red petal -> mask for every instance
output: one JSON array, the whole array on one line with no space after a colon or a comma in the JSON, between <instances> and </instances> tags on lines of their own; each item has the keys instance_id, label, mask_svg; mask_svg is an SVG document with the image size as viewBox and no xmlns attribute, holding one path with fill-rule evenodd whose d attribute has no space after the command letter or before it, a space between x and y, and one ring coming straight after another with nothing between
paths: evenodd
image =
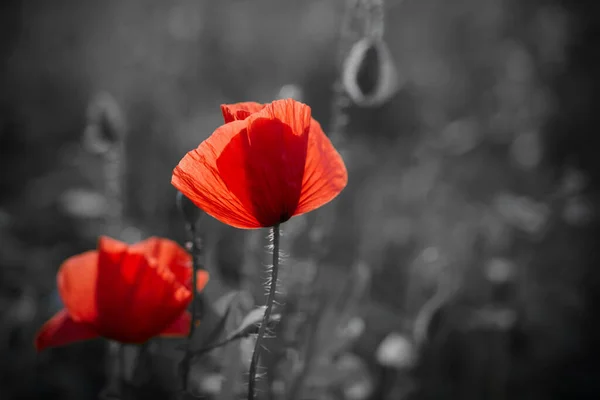
<instances>
[{"instance_id":1,"label":"red petal","mask_svg":"<svg viewBox=\"0 0 600 400\"><path fill-rule=\"evenodd\" d=\"M282 100L276 100L265 107L262 111L253 116L256 119L261 118L276 119L286 124L291 128L292 132L295 136L301 136L306 134L311 122L311 108L305 104L304 104L293 99L284 99Z\"/></svg>"},{"instance_id":2,"label":"red petal","mask_svg":"<svg viewBox=\"0 0 600 400\"><path fill-rule=\"evenodd\" d=\"M292 216L297 207L301 189L310 121L310 107L293 100L280 100L268 105L261 111L252 115L247 119L248 127L247 132L234 137L218 159L217 164L222 178L229 188L247 209L251 210L262 227L268 227L287 220Z\"/></svg>"},{"instance_id":3,"label":"red petal","mask_svg":"<svg viewBox=\"0 0 600 400\"><path fill-rule=\"evenodd\" d=\"M86 322L90 323L95 320L97 315L96 299L96 294L98 270L98 251L89 251L79 255L73 256L67 259L61 266L57 275L57 282L59 294L65 306L72 318L76 321Z\"/></svg>"},{"instance_id":4,"label":"red petal","mask_svg":"<svg viewBox=\"0 0 600 400\"><path fill-rule=\"evenodd\" d=\"M184 337L188 336L190 329L191 318L192 318L190 313L186 311L177 319L169 326L160 333L160 337Z\"/></svg>"},{"instance_id":5,"label":"red petal","mask_svg":"<svg viewBox=\"0 0 600 400\"><path fill-rule=\"evenodd\" d=\"M143 252L148 257L156 260L159 265L167 267L172 271L179 282L186 285L190 280L192 273L192 259L189 253L175 242L171 240L157 237L151 237L130 247L130 250Z\"/></svg>"},{"instance_id":6,"label":"red petal","mask_svg":"<svg viewBox=\"0 0 600 400\"><path fill-rule=\"evenodd\" d=\"M222 177L223 173L217 165L217 161L226 147L230 147L233 140L239 142L240 134L245 133L246 121L233 121L219 128L196 149L187 153L173 172L172 184L187 197L207 213L225 224L240 228L249 229L261 227L251 208L246 208L245 204L232 192ZM245 173L244 166L239 164L243 158L229 168L230 178L241 180L242 187L245 180Z\"/></svg>"},{"instance_id":7,"label":"red petal","mask_svg":"<svg viewBox=\"0 0 600 400\"><path fill-rule=\"evenodd\" d=\"M341 158L324 134L316 121L311 120L309 107L292 99L275 101L258 112L251 114L246 121L248 125L240 121L233 121L216 130L211 137L201 144L198 149L187 154L174 171L172 183L198 206L214 217L227 224L241 228L268 227L287 220L292 216L313 210L333 199L347 184L347 173ZM224 118L236 117L233 106L223 106Z\"/></svg>"},{"instance_id":8,"label":"red petal","mask_svg":"<svg viewBox=\"0 0 600 400\"><path fill-rule=\"evenodd\" d=\"M303 177L302 190L298 206L294 215L298 215L311 211L320 207L327 203L337 196L345 187L348 179L346 167L340 155L333 146L330 141L324 133L318 121L312 120L309 135L306 162Z\"/></svg>"},{"instance_id":9,"label":"red petal","mask_svg":"<svg viewBox=\"0 0 600 400\"><path fill-rule=\"evenodd\" d=\"M221 109L224 119L226 123L236 120L245 120L248 116L261 110L266 106L260 103L252 102L241 102L236 104L224 105L226 104L221 105Z\"/></svg>"},{"instance_id":10,"label":"red petal","mask_svg":"<svg viewBox=\"0 0 600 400\"><path fill-rule=\"evenodd\" d=\"M199 293L200 292L204 289L209 280L209 276L210 277L208 272L204 270L198 270L196 274L196 289Z\"/></svg>"},{"instance_id":11,"label":"red petal","mask_svg":"<svg viewBox=\"0 0 600 400\"><path fill-rule=\"evenodd\" d=\"M155 261L148 259L143 252L132 250L125 253L121 259L114 259L110 257L103 257L102 243L99 250L98 287L97 291L98 301L98 316L95 326L98 332L104 336L125 343L142 343L157 335L168 326L186 309L191 299L191 293L184 285L180 283L168 267L160 265Z\"/></svg>"},{"instance_id":12,"label":"red petal","mask_svg":"<svg viewBox=\"0 0 600 400\"><path fill-rule=\"evenodd\" d=\"M41 351L47 348L61 346L98 337L98 334L90 327L86 324L74 321L69 315L66 310L61 310L41 327L36 336L34 344L37 351Z\"/></svg>"},{"instance_id":13,"label":"red petal","mask_svg":"<svg viewBox=\"0 0 600 400\"><path fill-rule=\"evenodd\" d=\"M173 241L168 239L156 237L152 237L129 247L131 251L138 251L143 252L146 256L157 260L158 264L169 268L179 282L191 289L192 279L192 257L186 250ZM209 275L207 271L203 270L199 270L196 275L197 277L197 290L202 292L209 279Z\"/></svg>"}]
</instances>

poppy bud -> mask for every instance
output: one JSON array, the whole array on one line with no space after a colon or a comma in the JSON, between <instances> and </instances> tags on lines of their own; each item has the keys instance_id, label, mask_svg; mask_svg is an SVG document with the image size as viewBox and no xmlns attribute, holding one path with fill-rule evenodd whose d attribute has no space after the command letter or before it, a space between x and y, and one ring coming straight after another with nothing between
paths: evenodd
<instances>
[{"instance_id":1,"label":"poppy bud","mask_svg":"<svg viewBox=\"0 0 600 400\"><path fill-rule=\"evenodd\" d=\"M98 154L104 154L119 142L122 141L125 134L125 121L120 107L112 95L105 93L100 93L89 103L86 114L86 125L83 136L84 145L90 152Z\"/></svg>"},{"instance_id":2,"label":"poppy bud","mask_svg":"<svg viewBox=\"0 0 600 400\"><path fill-rule=\"evenodd\" d=\"M379 106L389 100L399 87L398 75L389 50L385 42L380 39L366 37L355 43L351 49L348 56L344 62L342 70L342 81L345 89L350 98L359 106L370 107Z\"/></svg>"},{"instance_id":3,"label":"poppy bud","mask_svg":"<svg viewBox=\"0 0 600 400\"><path fill-rule=\"evenodd\" d=\"M200 219L203 214L201 209L200 209L190 200L184 195L178 191L176 196L176 200L177 206L181 212L186 222L193 225Z\"/></svg>"}]
</instances>

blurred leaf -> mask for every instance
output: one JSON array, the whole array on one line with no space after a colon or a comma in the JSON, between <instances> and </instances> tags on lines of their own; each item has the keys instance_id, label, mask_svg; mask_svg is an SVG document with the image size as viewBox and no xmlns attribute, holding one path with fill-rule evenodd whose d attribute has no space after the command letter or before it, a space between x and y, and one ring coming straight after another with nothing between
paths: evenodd
<instances>
[{"instance_id":1,"label":"blurred leaf","mask_svg":"<svg viewBox=\"0 0 600 400\"><path fill-rule=\"evenodd\" d=\"M371 277L371 272L365 264L359 263L355 266L350 278L336 299L326 307L321 315L319 322L318 339L319 347L318 354L325 356L333 356L338 353L356 339L357 335L352 335L348 328L356 314L360 304L369 286Z\"/></svg>"},{"instance_id":2,"label":"blurred leaf","mask_svg":"<svg viewBox=\"0 0 600 400\"><path fill-rule=\"evenodd\" d=\"M519 229L537 237L541 237L545 231L549 222L550 212L549 207L545 204L535 201L531 198L524 196L518 196L511 193L500 193L494 200L494 207L503 217L508 223Z\"/></svg>"},{"instance_id":3,"label":"blurred leaf","mask_svg":"<svg viewBox=\"0 0 600 400\"><path fill-rule=\"evenodd\" d=\"M194 382L194 386L198 388L201 393L210 395L214 396L221 392L222 390L224 378L222 374L216 373L207 373L203 374L192 374L191 377Z\"/></svg>"},{"instance_id":4,"label":"blurred leaf","mask_svg":"<svg viewBox=\"0 0 600 400\"><path fill-rule=\"evenodd\" d=\"M221 361L222 368L221 372L224 379L223 389L217 397L220 400L229 400L238 397L238 393L243 385L241 379L244 375L242 369L240 349L239 343L233 342L225 345L219 355ZM240 325L250 311L242 301L235 301L235 307L232 306L226 322L225 329L228 331L235 331Z\"/></svg>"},{"instance_id":5,"label":"blurred leaf","mask_svg":"<svg viewBox=\"0 0 600 400\"><path fill-rule=\"evenodd\" d=\"M240 296L242 292L238 291L231 291L217 299L213 305L213 309L220 315L224 317L227 312L228 313L233 302Z\"/></svg>"},{"instance_id":6,"label":"blurred leaf","mask_svg":"<svg viewBox=\"0 0 600 400\"><path fill-rule=\"evenodd\" d=\"M105 215L108 205L106 198L102 193L92 191L82 188L74 188L64 192L60 198L60 202L63 209L69 214L78 218L100 218Z\"/></svg>"},{"instance_id":7,"label":"blurred leaf","mask_svg":"<svg viewBox=\"0 0 600 400\"><path fill-rule=\"evenodd\" d=\"M191 342L190 348L194 352L204 353L203 349L219 340L225 333L225 326L229 315L233 309L240 307L239 297L242 292L236 291L232 291L219 298L214 304L206 309L200 325L201 328L197 330Z\"/></svg>"},{"instance_id":8,"label":"blurred leaf","mask_svg":"<svg viewBox=\"0 0 600 400\"><path fill-rule=\"evenodd\" d=\"M292 398L296 398L303 389L305 383L313 386L331 371L335 370L334 358L348 348L362 333L363 329L357 325L355 318L361 302L370 286L371 272L368 266L362 263L357 263L354 267L352 273L346 281L344 285L326 305L319 308L313 318L314 324L309 332L300 372L294 376L288 386L292 393L288 393Z\"/></svg>"},{"instance_id":9,"label":"blurred leaf","mask_svg":"<svg viewBox=\"0 0 600 400\"><path fill-rule=\"evenodd\" d=\"M333 361L327 361L321 358L319 362L315 363L306 382L306 389L313 391L315 390L320 392L326 389L336 387L342 390L346 399L354 399L359 400L367 398L372 392L374 388L372 378L364 361L359 357L351 353L345 353Z\"/></svg>"},{"instance_id":10,"label":"blurred leaf","mask_svg":"<svg viewBox=\"0 0 600 400\"><path fill-rule=\"evenodd\" d=\"M264 316L266 310L266 306L261 306L253 310L249 313L245 317L239 327L233 332L228 335L228 338L243 337L254 333L258 333L259 326ZM275 313L276 314L271 314L269 323L276 322L281 319L281 314Z\"/></svg>"},{"instance_id":11,"label":"blurred leaf","mask_svg":"<svg viewBox=\"0 0 600 400\"><path fill-rule=\"evenodd\" d=\"M345 395L345 398L349 400L361 400L366 399L370 396L374 389L373 379L364 361L357 356L351 353L347 353L338 359L336 364L339 383Z\"/></svg>"},{"instance_id":12,"label":"blurred leaf","mask_svg":"<svg viewBox=\"0 0 600 400\"><path fill-rule=\"evenodd\" d=\"M239 327L227 336L224 340L208 345L208 346L194 352L194 356L197 357L216 348L221 347L235 340L243 338L249 335L258 333L259 326L257 326L262 320L266 307L264 306L251 311L243 320ZM281 314L272 314L270 318L269 325L278 321L281 319ZM227 318L223 318L223 323Z\"/></svg>"}]
</instances>

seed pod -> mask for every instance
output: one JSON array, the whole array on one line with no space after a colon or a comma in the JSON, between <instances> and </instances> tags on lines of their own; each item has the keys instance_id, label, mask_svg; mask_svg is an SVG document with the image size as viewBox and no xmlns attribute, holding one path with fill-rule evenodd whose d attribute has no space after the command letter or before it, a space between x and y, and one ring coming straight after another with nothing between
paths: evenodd
<instances>
[{"instance_id":1,"label":"seed pod","mask_svg":"<svg viewBox=\"0 0 600 400\"><path fill-rule=\"evenodd\" d=\"M348 56L344 62L342 70L342 80L344 88L351 99L358 105L364 107L374 107L382 105L392 97L399 88L399 81L397 71L388 48L382 39L366 37L355 43L351 49Z\"/></svg>"}]
</instances>

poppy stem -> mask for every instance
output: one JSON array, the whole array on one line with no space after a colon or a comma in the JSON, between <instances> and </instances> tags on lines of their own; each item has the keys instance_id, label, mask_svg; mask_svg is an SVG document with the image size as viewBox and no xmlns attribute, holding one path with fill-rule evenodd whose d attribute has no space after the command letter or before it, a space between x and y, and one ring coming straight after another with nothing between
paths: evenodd
<instances>
[{"instance_id":1,"label":"poppy stem","mask_svg":"<svg viewBox=\"0 0 600 400\"><path fill-rule=\"evenodd\" d=\"M273 249L273 259L271 277L265 312L260 326L251 360L249 371L249 379L247 400L253 400L254 398L256 373L262 344L270 318L275 297L279 264L279 252L280 230L279 224L272 227Z\"/></svg>"},{"instance_id":2,"label":"poppy stem","mask_svg":"<svg viewBox=\"0 0 600 400\"><path fill-rule=\"evenodd\" d=\"M188 222L186 226L189 233L191 245L189 252L190 251L192 258L192 291L190 327L188 335L186 351L182 364L182 380L183 392L187 391L191 363L193 356L191 349L191 340L195 332L197 311L197 273L200 268L200 257L201 247L197 236L196 223L195 221L193 222Z\"/></svg>"}]
</instances>

